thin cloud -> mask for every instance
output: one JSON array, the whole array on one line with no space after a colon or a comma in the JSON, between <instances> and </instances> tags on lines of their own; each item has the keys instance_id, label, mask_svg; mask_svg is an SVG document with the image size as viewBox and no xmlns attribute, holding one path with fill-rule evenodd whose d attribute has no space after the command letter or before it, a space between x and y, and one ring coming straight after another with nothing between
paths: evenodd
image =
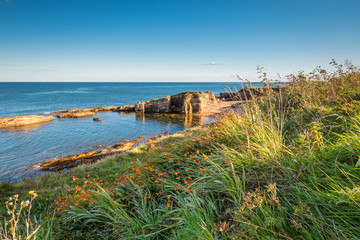
<instances>
[{"instance_id":1,"label":"thin cloud","mask_svg":"<svg viewBox=\"0 0 360 240\"><path fill-rule=\"evenodd\" d=\"M13 3L12 0L0 0L0 5L5 4L9 5Z\"/></svg>"},{"instance_id":2,"label":"thin cloud","mask_svg":"<svg viewBox=\"0 0 360 240\"><path fill-rule=\"evenodd\" d=\"M209 65L213 66L218 65L223 65L223 63L222 62L218 62L212 61L212 62L204 64L205 65Z\"/></svg>"}]
</instances>

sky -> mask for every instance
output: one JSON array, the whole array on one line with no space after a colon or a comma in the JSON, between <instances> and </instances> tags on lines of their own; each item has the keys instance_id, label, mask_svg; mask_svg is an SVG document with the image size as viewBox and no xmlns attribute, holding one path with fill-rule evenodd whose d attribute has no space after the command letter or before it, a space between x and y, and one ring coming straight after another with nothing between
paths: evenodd
<instances>
[{"instance_id":1,"label":"sky","mask_svg":"<svg viewBox=\"0 0 360 240\"><path fill-rule=\"evenodd\" d=\"M283 76L303 70L307 72L318 66L328 68L332 58L341 63L347 59L360 66L360 0L188 0L19 0L0 0L0 82L23 82L74 81L78 82L149 81L222 82L237 81L236 74L251 81L257 81L256 65L263 66L270 76L278 75Z\"/></svg>"}]
</instances>

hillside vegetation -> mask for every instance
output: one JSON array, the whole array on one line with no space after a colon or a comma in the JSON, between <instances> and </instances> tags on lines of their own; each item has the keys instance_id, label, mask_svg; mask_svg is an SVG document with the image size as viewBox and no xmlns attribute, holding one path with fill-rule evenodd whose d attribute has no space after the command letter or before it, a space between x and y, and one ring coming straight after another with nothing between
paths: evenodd
<instances>
[{"instance_id":1,"label":"hillside vegetation","mask_svg":"<svg viewBox=\"0 0 360 240\"><path fill-rule=\"evenodd\" d=\"M265 97L248 100L232 111L220 116L217 123L170 136L148 144L127 153L106 159L90 166L85 166L60 174L46 174L40 177L23 181L15 185L1 184L2 215L10 222L1 221L0 234L3 239L25 239L134 239L360 239L360 69L347 62L342 66L333 61L334 72L328 73L319 67L309 74L301 73L288 76L288 84L278 92L269 91ZM4 207L9 195L19 194L19 200L7 202L8 210ZM12 214L13 206L23 207L20 215ZM268 84L274 83L262 72L260 77ZM32 201L19 203L31 197Z\"/></svg>"}]
</instances>

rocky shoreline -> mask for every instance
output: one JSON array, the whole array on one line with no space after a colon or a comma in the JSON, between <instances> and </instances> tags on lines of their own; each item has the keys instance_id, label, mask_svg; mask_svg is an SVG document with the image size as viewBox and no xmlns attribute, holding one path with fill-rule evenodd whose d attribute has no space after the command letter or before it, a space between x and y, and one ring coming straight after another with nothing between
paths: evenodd
<instances>
[{"instance_id":1,"label":"rocky shoreline","mask_svg":"<svg viewBox=\"0 0 360 240\"><path fill-rule=\"evenodd\" d=\"M279 88L253 87L249 88L244 88L236 93L221 93L218 98L211 92L184 92L174 95L168 96L158 99L154 99L149 101L139 102L135 105L113 106L93 108L64 110L50 113L56 114L58 118L79 118L93 116L100 112L133 112L137 113L166 114L183 114L187 116L195 115L206 116L214 115L220 113L226 109L240 103L245 99L250 99L253 97L260 97L264 95L269 91L278 89ZM55 172L76 167L81 164L92 163L100 159L108 156L125 152L132 149L137 142L139 142L141 137L131 141L127 140L112 146L107 146L96 150L63 157L59 159L41 162L32 168L42 171L50 171ZM54 120L54 116L43 116L30 115L26 116L20 116L0 118L0 128L18 127L30 124L46 122ZM156 136L146 139L152 141L162 136ZM101 118L94 118L93 121L101 121Z\"/></svg>"},{"instance_id":2,"label":"rocky shoreline","mask_svg":"<svg viewBox=\"0 0 360 240\"><path fill-rule=\"evenodd\" d=\"M115 106L99 107L95 108L73 109L50 112L58 118L79 118L93 116L100 112L105 112L109 111L118 112L153 113L167 113L190 114L201 114L205 112L207 106L224 102L229 102L247 100L255 96L258 97L264 95L269 91L278 91L279 87L246 87L235 93L230 92L220 93L220 96L216 96L211 92L183 92L175 95L167 96L162 98L139 102L135 105ZM0 118L0 129L2 128L19 127L32 124L46 122L54 120L53 116L26 115L24 116L17 116Z\"/></svg>"}]
</instances>

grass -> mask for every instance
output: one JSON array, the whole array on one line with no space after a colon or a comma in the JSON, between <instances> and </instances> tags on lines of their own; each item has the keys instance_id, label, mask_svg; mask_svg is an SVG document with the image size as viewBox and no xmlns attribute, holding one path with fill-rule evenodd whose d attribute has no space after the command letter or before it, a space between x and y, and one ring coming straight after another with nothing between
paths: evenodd
<instances>
[{"instance_id":1,"label":"grass","mask_svg":"<svg viewBox=\"0 0 360 240\"><path fill-rule=\"evenodd\" d=\"M278 92L270 92L262 98L253 97L233 111L226 114L215 124L173 135L145 145L130 152L106 159L90 166L82 166L68 172L44 175L15 184L1 183L0 200L4 203L10 195L18 194L25 199L31 189L39 195L33 204L30 220L35 221L41 226L36 233L37 239L257 239L360 239L360 124L360 70L346 61L345 66L332 62L336 69L330 74L319 68L308 74L300 73L289 76L290 83ZM7 216L5 208L1 208L2 219Z\"/></svg>"}]
</instances>

